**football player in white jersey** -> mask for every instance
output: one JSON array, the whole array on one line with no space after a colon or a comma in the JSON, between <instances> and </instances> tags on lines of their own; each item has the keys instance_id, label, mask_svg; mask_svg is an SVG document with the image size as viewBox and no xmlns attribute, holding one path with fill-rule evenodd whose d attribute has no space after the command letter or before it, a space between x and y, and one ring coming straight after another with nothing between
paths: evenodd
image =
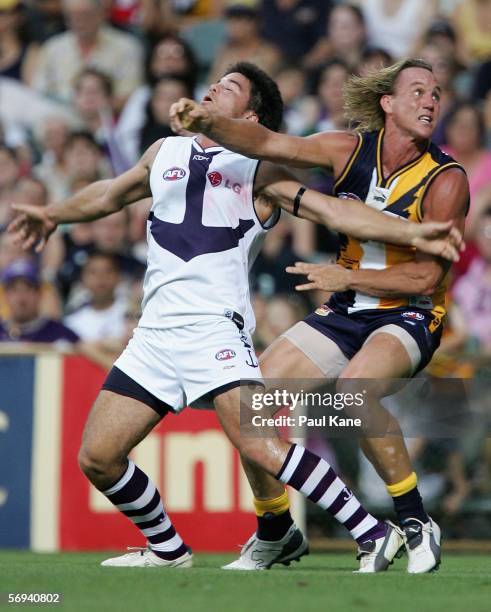
<instances>
[{"instance_id":1,"label":"football player in white jersey","mask_svg":"<svg viewBox=\"0 0 491 612\"><path fill-rule=\"evenodd\" d=\"M304 217L358 237L412 245L435 254L457 259L460 236L448 223L412 224L389 218L356 202L342 202L303 188L294 178L273 164L251 160L221 148L202 135L162 139L150 147L133 169L113 179L95 182L64 202L43 208L17 204L18 215L8 228L26 248L41 249L58 224L96 220L151 195L153 202L148 224L148 267L144 283L143 315L131 341L109 374L88 418L79 455L80 467L92 483L135 524L148 541L148 548L102 562L110 566L191 567L193 554L174 529L153 483L127 456L168 411L179 412L187 405L211 398L224 431L241 454L281 482L292 485L343 523L358 543L375 542L380 553L369 571L384 571L403 543L400 530L369 515L327 462L298 445L276 437L241 436L240 419L240 382L260 381L261 375L251 339L254 321L249 301L247 274L264 232L276 222L280 207L296 212L301 198ZM266 74L251 64L239 63L209 89L204 104L229 117L259 122L271 129L279 130L283 106L277 86ZM257 570L298 558L308 551L308 544L285 508L276 514L271 526L259 523L258 539L264 550L256 562ZM280 509L283 501L273 500Z\"/></svg>"}]
</instances>

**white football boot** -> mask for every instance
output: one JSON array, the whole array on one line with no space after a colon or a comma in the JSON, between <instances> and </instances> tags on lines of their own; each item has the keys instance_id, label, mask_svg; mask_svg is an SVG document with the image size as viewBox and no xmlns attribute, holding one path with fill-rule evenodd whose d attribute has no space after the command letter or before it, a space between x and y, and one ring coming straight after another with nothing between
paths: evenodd
<instances>
[{"instance_id":1,"label":"white football boot","mask_svg":"<svg viewBox=\"0 0 491 612\"><path fill-rule=\"evenodd\" d=\"M190 550L185 553L176 559L172 560L167 560L163 559L158 556L148 548L128 547L129 553L102 561L100 566L113 567L164 567L187 568L192 567L193 561L193 556Z\"/></svg>"},{"instance_id":2,"label":"white football boot","mask_svg":"<svg viewBox=\"0 0 491 612\"><path fill-rule=\"evenodd\" d=\"M393 562L394 558L401 556L404 545L404 536L402 530L390 521L386 521L387 529L385 536L374 540L368 540L359 545L357 558L360 562L360 569L353 573L375 573L385 571Z\"/></svg>"},{"instance_id":3,"label":"white football boot","mask_svg":"<svg viewBox=\"0 0 491 612\"><path fill-rule=\"evenodd\" d=\"M299 561L302 556L309 554L308 542L298 527L294 523L285 535L281 540L271 541L260 540L255 533L249 539L242 548L239 558L229 564L222 567L222 569L231 570L262 570L269 569L274 564L278 564L289 565L291 561Z\"/></svg>"},{"instance_id":4,"label":"white football boot","mask_svg":"<svg viewBox=\"0 0 491 612\"><path fill-rule=\"evenodd\" d=\"M428 523L422 523L419 519L412 518L407 520L403 526L405 546L408 556L408 566L407 571L410 573L424 573L437 570L441 561L441 532L439 527L430 517Z\"/></svg>"}]
</instances>

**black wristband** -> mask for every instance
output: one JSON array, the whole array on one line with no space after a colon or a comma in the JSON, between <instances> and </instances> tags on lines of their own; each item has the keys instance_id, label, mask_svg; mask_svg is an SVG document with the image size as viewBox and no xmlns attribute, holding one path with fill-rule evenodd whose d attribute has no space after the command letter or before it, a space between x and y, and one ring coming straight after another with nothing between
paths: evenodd
<instances>
[{"instance_id":1,"label":"black wristband","mask_svg":"<svg viewBox=\"0 0 491 612\"><path fill-rule=\"evenodd\" d=\"M300 187L294 199L293 210L293 215L298 217L298 213L301 199L307 188L303 186L301 187Z\"/></svg>"}]
</instances>

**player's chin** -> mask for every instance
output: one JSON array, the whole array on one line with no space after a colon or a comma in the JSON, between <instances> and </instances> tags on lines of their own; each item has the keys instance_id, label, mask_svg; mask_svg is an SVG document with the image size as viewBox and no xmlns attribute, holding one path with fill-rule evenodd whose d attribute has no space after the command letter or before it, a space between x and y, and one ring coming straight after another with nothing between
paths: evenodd
<instances>
[{"instance_id":1,"label":"player's chin","mask_svg":"<svg viewBox=\"0 0 491 612\"><path fill-rule=\"evenodd\" d=\"M432 136L435 127L433 123L424 123L419 121L414 130L415 134L418 138L425 139L430 139Z\"/></svg>"}]
</instances>

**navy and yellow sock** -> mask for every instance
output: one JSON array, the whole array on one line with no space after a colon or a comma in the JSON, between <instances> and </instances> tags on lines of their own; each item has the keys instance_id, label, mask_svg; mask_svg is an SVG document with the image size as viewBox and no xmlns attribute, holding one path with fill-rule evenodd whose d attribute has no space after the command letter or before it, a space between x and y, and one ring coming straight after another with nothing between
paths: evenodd
<instances>
[{"instance_id":1,"label":"navy and yellow sock","mask_svg":"<svg viewBox=\"0 0 491 612\"><path fill-rule=\"evenodd\" d=\"M257 536L260 539L266 541L275 541L283 538L293 523L289 507L289 499L286 489L283 494L279 497L267 500L262 500L254 499L254 504L258 523Z\"/></svg>"},{"instance_id":2,"label":"navy and yellow sock","mask_svg":"<svg viewBox=\"0 0 491 612\"><path fill-rule=\"evenodd\" d=\"M394 507L399 524L402 525L412 518L417 519L424 523L428 522L429 518L424 509L422 499L417 486L417 477L415 472L412 472L407 478L397 483L390 485L386 485L387 490L393 499Z\"/></svg>"}]
</instances>

